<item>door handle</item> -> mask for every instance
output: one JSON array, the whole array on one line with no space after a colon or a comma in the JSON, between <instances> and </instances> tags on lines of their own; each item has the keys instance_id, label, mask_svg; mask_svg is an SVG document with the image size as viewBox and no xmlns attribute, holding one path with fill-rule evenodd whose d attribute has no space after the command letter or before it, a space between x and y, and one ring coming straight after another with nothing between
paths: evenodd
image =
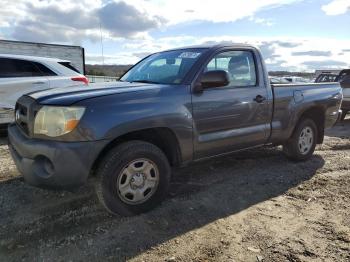
<instances>
[{"instance_id":1,"label":"door handle","mask_svg":"<svg viewBox=\"0 0 350 262\"><path fill-rule=\"evenodd\" d=\"M266 97L265 97L261 95L257 95L253 100L257 102L257 103L261 103L266 100Z\"/></svg>"},{"instance_id":2,"label":"door handle","mask_svg":"<svg viewBox=\"0 0 350 262\"><path fill-rule=\"evenodd\" d=\"M45 82L39 81L38 82L34 82L31 84L37 85L41 84L45 84Z\"/></svg>"}]
</instances>

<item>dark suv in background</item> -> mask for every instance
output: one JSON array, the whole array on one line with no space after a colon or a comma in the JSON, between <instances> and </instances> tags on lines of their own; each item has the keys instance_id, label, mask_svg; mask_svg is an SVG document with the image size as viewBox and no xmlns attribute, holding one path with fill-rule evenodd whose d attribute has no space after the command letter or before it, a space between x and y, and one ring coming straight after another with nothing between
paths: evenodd
<instances>
[{"instance_id":1,"label":"dark suv in background","mask_svg":"<svg viewBox=\"0 0 350 262\"><path fill-rule=\"evenodd\" d=\"M341 108L343 112L341 118L343 121L350 110L350 69L345 69L347 70L342 70L339 74L336 79L336 82L340 82L341 85L343 89L343 97L342 106Z\"/></svg>"}]
</instances>

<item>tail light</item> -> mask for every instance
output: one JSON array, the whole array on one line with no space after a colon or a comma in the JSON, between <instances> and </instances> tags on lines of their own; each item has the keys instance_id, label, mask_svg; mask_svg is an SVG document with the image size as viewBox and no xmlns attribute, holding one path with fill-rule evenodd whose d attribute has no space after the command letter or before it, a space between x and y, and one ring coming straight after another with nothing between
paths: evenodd
<instances>
[{"instance_id":1,"label":"tail light","mask_svg":"<svg viewBox=\"0 0 350 262\"><path fill-rule=\"evenodd\" d=\"M74 81L78 81L82 82L87 85L89 84L89 81L87 77L83 76L79 76L77 77L72 77L71 80Z\"/></svg>"}]
</instances>

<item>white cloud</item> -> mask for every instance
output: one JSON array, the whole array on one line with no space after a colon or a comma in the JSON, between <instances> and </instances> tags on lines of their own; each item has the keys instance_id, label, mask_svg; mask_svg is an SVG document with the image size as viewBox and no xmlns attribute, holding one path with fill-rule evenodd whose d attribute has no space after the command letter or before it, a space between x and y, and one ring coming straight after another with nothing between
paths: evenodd
<instances>
[{"instance_id":1,"label":"white cloud","mask_svg":"<svg viewBox=\"0 0 350 262\"><path fill-rule=\"evenodd\" d=\"M128 1L119 1L83 0L79 1L63 0L18 0L14 3L9 0L2 0L3 7L0 11L0 30L6 28L9 33L7 37L12 39L30 41L37 41L61 43L78 43L84 40L89 40L96 41L100 35L100 24L105 38L116 40L120 38L136 38L141 39L146 38L149 31L157 28L167 21L160 16L150 14L136 6L131 5Z\"/></svg>"},{"instance_id":2,"label":"white cloud","mask_svg":"<svg viewBox=\"0 0 350 262\"><path fill-rule=\"evenodd\" d=\"M215 22L232 22L244 18L253 17L255 13L265 8L271 8L300 1L301 0L251 0L247 1L237 0L179 0L174 1L164 0L151 0L147 1L137 0L129 0L128 3L133 3L133 5L143 9L153 15L163 16L168 20L170 24L174 24L196 20L201 20Z\"/></svg>"},{"instance_id":3,"label":"white cloud","mask_svg":"<svg viewBox=\"0 0 350 262\"><path fill-rule=\"evenodd\" d=\"M350 10L350 0L334 0L329 3L330 4L324 5L322 6L322 10L328 15L339 15L344 14Z\"/></svg>"},{"instance_id":4,"label":"white cloud","mask_svg":"<svg viewBox=\"0 0 350 262\"><path fill-rule=\"evenodd\" d=\"M147 38L148 31L171 25L198 20L216 22L231 22L246 18L256 23L263 24L269 26L273 24L272 20L254 17L258 11L265 9L293 3L302 0L252 0L248 1L238 0L179 0L175 1L165 0L116 0L112 1L94 0L83 0L79 1L65 0L15 0L2 0L2 7L0 11L0 28L6 28L14 32L7 37L19 40L35 41L37 39L59 43L78 43L85 39L95 40L97 35L90 33L98 28L100 23L104 34L108 39L131 38Z\"/></svg>"},{"instance_id":5,"label":"white cloud","mask_svg":"<svg viewBox=\"0 0 350 262\"><path fill-rule=\"evenodd\" d=\"M260 47L269 70L315 71L315 69L334 68L340 69L346 67L350 67L350 52L341 52L350 46L350 40L340 40L324 38L302 38L294 37L292 38L284 36L274 37L257 37L235 36L207 37L181 36L179 37L170 37L155 39L148 38L142 41L137 40L133 41L127 41L123 46L122 51L118 50L113 51L113 56L108 55L108 63L113 64L132 64L137 62L141 58L136 54L143 53L151 53L159 51L183 46L196 45L206 43L224 42L231 43L248 43ZM87 59L88 64L91 61ZM294 55L296 52L298 55Z\"/></svg>"},{"instance_id":6,"label":"white cloud","mask_svg":"<svg viewBox=\"0 0 350 262\"><path fill-rule=\"evenodd\" d=\"M258 17L258 12L264 10L295 3L304 0L175 0L116 0L112 1L100 0L82 0L78 1L66 0L1 0L0 19L0 38L10 38L18 40L27 40L49 42L79 44L86 40L97 41L90 44L95 48L86 49L87 61L98 61L100 56L96 53L100 48L98 44L100 37L99 22L102 26L103 36L106 42L118 43L118 48L106 48L106 63L128 64L137 62L142 53L154 52L175 47L198 44L206 42L223 41L244 42L260 46L264 52L268 66L273 69L280 69L311 70L318 66L338 67L346 64L350 67L350 53L342 50L349 50L350 40L339 40L327 38L316 38L264 37L223 36L219 37L196 37L194 31L191 37L187 35L154 39L150 36L149 31L180 23L189 23L199 20L214 22L232 22L243 19L268 26L273 26L274 20ZM344 14L350 7L350 0L333 0L321 8L328 15L335 15ZM122 13L114 16L118 10Z\"/></svg>"},{"instance_id":7,"label":"white cloud","mask_svg":"<svg viewBox=\"0 0 350 262\"><path fill-rule=\"evenodd\" d=\"M256 17L250 17L249 20L254 22L258 24L261 24L267 26L273 26L275 23L272 21L274 20L262 18Z\"/></svg>"}]
</instances>

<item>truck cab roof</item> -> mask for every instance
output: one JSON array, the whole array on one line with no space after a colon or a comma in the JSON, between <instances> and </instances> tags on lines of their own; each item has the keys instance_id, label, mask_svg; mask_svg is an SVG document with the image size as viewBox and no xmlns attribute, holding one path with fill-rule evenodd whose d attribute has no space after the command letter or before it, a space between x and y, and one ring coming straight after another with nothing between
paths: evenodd
<instances>
[{"instance_id":1,"label":"truck cab roof","mask_svg":"<svg viewBox=\"0 0 350 262\"><path fill-rule=\"evenodd\" d=\"M220 44L214 43L204 43L206 44L197 45L187 46L176 48L165 50L166 51L171 51L189 49L198 49L202 48L205 49L209 49L214 50L223 48L227 47L234 48L253 48L253 46L248 44L238 43L218 43Z\"/></svg>"}]
</instances>

